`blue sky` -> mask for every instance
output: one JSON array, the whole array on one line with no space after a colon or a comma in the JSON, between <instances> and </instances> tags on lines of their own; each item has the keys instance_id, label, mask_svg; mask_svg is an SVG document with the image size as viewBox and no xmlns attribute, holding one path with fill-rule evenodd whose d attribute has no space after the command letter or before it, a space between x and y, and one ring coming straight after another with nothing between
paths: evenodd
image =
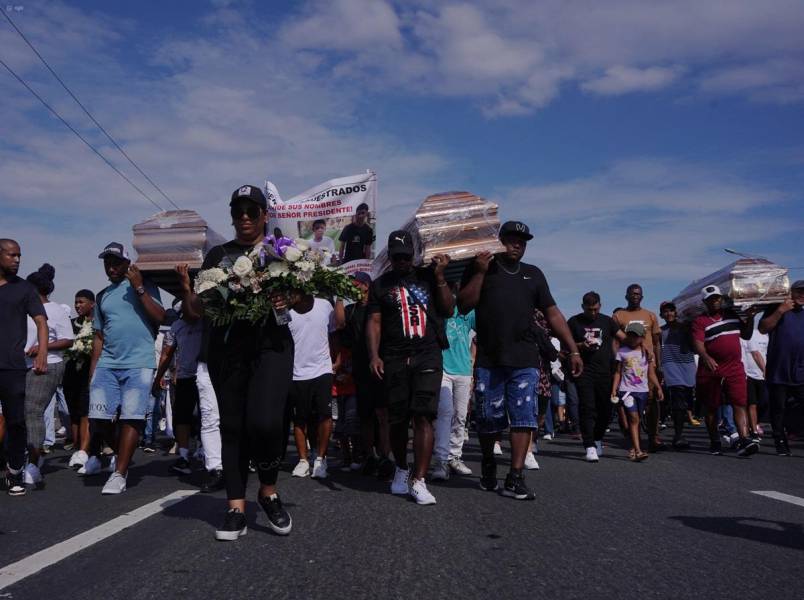
<instances>
[{"instance_id":1,"label":"blue sky","mask_svg":"<svg viewBox=\"0 0 804 600\"><path fill-rule=\"evenodd\" d=\"M501 204L502 217L526 220L536 235L526 258L545 270L562 310L573 314L584 291L599 290L609 310L621 304L626 284L642 281L650 307L731 260L722 247L764 255L790 267L804 267L801 242L804 166L804 3L793 1L702 3L689 0L584 2L506 0L467 2L400 2L353 0L310 2L18 2L11 4L11 17L126 150L179 205L199 211L220 233L229 234L226 199L236 186L271 179L286 198L329 178L375 169L380 185L379 231L382 236L406 220L427 194L463 188ZM47 259L57 270L55 299L68 302L76 289L105 284L97 253L112 238L131 244L131 225L156 211L48 114L6 71L0 71L3 117L0 121L0 235L21 240L25 275ZM3 18L0 22L0 56L140 185L148 187L95 130Z\"/></svg>"}]
</instances>

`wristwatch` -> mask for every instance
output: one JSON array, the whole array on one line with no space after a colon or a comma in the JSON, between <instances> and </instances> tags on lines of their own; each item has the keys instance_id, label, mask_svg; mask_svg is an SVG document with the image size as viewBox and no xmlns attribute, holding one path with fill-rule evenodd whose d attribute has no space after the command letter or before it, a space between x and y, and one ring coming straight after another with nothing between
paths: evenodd
<instances>
[{"instance_id":1,"label":"wristwatch","mask_svg":"<svg viewBox=\"0 0 804 600\"><path fill-rule=\"evenodd\" d=\"M146 290L144 286L138 286L135 290L138 296L143 296L146 292Z\"/></svg>"}]
</instances>

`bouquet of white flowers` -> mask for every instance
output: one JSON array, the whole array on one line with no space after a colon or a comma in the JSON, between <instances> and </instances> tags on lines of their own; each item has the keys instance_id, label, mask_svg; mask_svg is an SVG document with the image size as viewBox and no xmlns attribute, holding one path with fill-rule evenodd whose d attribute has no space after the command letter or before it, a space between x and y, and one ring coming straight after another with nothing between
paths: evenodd
<instances>
[{"instance_id":1,"label":"bouquet of white flowers","mask_svg":"<svg viewBox=\"0 0 804 600\"><path fill-rule=\"evenodd\" d=\"M194 290L203 302L206 314L215 326L226 325L236 320L243 320L254 324L264 321L273 309L270 298L275 292L284 294L296 289L305 294L328 297L333 296L356 300L362 293L345 273L328 266L332 258L329 252L311 248L308 242L302 239L276 238L271 236L266 238L250 252L231 262L228 258L216 267L200 271L195 279Z\"/></svg>"},{"instance_id":2,"label":"bouquet of white flowers","mask_svg":"<svg viewBox=\"0 0 804 600\"><path fill-rule=\"evenodd\" d=\"M65 356L68 360L72 360L76 365L76 370L81 370L84 364L92 354L94 334L93 324L91 319L85 319L78 332L71 347L65 350Z\"/></svg>"}]
</instances>

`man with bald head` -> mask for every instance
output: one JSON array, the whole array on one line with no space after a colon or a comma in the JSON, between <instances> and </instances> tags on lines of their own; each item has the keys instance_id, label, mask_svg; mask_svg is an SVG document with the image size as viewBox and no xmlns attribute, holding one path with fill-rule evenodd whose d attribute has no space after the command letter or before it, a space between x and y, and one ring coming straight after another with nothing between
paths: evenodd
<instances>
[{"instance_id":1,"label":"man with bald head","mask_svg":"<svg viewBox=\"0 0 804 600\"><path fill-rule=\"evenodd\" d=\"M23 478L27 440L24 408L26 383L25 347L27 338L27 316L31 317L36 323L38 346L46 349L48 342L47 316L37 290L33 285L17 276L21 260L21 246L13 240L0 237L0 330L3 334L0 338L0 402L6 423L8 460L6 476L7 493L12 496L20 496L25 494ZM34 357L33 372L38 375L47 373L47 352L41 352Z\"/></svg>"}]
</instances>

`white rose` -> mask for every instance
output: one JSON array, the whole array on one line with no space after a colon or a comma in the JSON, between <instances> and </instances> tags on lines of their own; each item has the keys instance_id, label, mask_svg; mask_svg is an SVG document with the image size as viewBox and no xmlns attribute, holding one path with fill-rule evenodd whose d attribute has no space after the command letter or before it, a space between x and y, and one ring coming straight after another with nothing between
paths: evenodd
<instances>
[{"instance_id":1,"label":"white rose","mask_svg":"<svg viewBox=\"0 0 804 600\"><path fill-rule=\"evenodd\" d=\"M285 249L285 253L284 258L290 262L295 262L299 260L302 256L302 252L296 248L292 247L288 247Z\"/></svg>"},{"instance_id":2,"label":"white rose","mask_svg":"<svg viewBox=\"0 0 804 600\"><path fill-rule=\"evenodd\" d=\"M206 274L205 280L210 281L217 283L221 283L228 278L227 272L220 268L215 267L202 272Z\"/></svg>"},{"instance_id":3,"label":"white rose","mask_svg":"<svg viewBox=\"0 0 804 600\"><path fill-rule=\"evenodd\" d=\"M253 270L253 263L248 257L244 256L239 256L235 262L232 268L234 274L241 278L248 276Z\"/></svg>"},{"instance_id":4,"label":"white rose","mask_svg":"<svg viewBox=\"0 0 804 600\"><path fill-rule=\"evenodd\" d=\"M310 247L310 245L308 241L301 238L297 238L299 239L294 240L294 243L297 248L302 251L308 250Z\"/></svg>"},{"instance_id":5,"label":"white rose","mask_svg":"<svg viewBox=\"0 0 804 600\"><path fill-rule=\"evenodd\" d=\"M202 281L196 288L196 294L200 294L216 287L215 283L211 281Z\"/></svg>"},{"instance_id":6,"label":"white rose","mask_svg":"<svg viewBox=\"0 0 804 600\"><path fill-rule=\"evenodd\" d=\"M300 271L305 272L313 271L315 268L315 264L310 261L297 261L296 266Z\"/></svg>"},{"instance_id":7,"label":"white rose","mask_svg":"<svg viewBox=\"0 0 804 600\"><path fill-rule=\"evenodd\" d=\"M278 277L286 275L289 273L289 269L286 263L279 261L273 261L268 266L268 272L271 277Z\"/></svg>"}]
</instances>

